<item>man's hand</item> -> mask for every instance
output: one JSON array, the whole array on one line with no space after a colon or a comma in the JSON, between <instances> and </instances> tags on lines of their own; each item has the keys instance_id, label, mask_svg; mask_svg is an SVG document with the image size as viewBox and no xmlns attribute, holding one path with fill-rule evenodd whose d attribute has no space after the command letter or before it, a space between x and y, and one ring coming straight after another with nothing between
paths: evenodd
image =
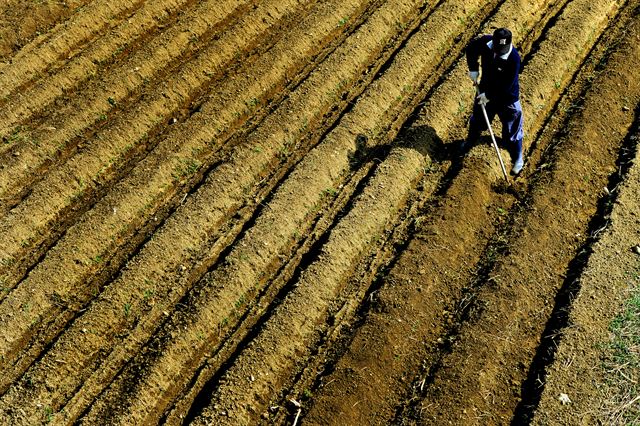
<instances>
[{"instance_id":1,"label":"man's hand","mask_svg":"<svg viewBox=\"0 0 640 426\"><path fill-rule=\"evenodd\" d=\"M477 71L469 71L469 76L475 86L479 84L479 72Z\"/></svg>"},{"instance_id":2,"label":"man's hand","mask_svg":"<svg viewBox=\"0 0 640 426\"><path fill-rule=\"evenodd\" d=\"M484 106L486 106L489 101L485 94L486 93L480 93L477 97L478 103Z\"/></svg>"}]
</instances>

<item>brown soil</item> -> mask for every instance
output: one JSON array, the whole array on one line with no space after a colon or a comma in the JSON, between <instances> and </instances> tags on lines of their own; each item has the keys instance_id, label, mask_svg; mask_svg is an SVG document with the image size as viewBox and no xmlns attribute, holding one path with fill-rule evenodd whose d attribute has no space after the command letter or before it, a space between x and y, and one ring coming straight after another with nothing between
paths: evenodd
<instances>
[{"instance_id":1,"label":"brown soil","mask_svg":"<svg viewBox=\"0 0 640 426\"><path fill-rule=\"evenodd\" d=\"M598 228L599 235L579 280L579 288L574 293L567 326L561 335L553 336L558 348L545 380L545 387L539 406L532 423L544 425L606 424L609 420L606 415L613 409L607 403L607 395L601 391L606 378L601 367L610 338L609 325L622 310L622 305L630 289L639 285L638 279L639 257L633 250L640 238L640 228L637 207L640 202L638 184L640 178L638 152L634 158L624 158L632 164L623 182L612 188L612 196L602 196L612 207L604 228ZM608 66L594 83L594 97L588 110L585 106L584 114L601 114L603 127L580 130L587 137L604 142L610 140L612 134L616 135L616 129L625 129L632 125L634 118L628 106L638 102L639 89L632 69L640 58L636 47L640 37L640 22L637 18L627 29L626 37L615 50ZM563 392L571 399L571 404L562 404L559 398ZM599 95L611 97L606 104L597 99ZM620 86L625 88L624 97L611 95L619 92ZM637 121L636 117L634 138L637 145Z\"/></svg>"},{"instance_id":2,"label":"brown soil","mask_svg":"<svg viewBox=\"0 0 640 426\"><path fill-rule=\"evenodd\" d=\"M638 0L558 1L286 0L204 1L182 0L63 2L7 0L0 8L0 330L0 424L292 424L522 424L592 424L601 420L593 411L602 378L590 367L599 362L608 326L626 291L625 273L638 266L630 247L637 243L638 168L624 166L637 148L629 134L637 126L640 89L638 82ZM460 162L453 157L453 147L464 135L473 93L467 76L463 48L476 35L500 26L511 27L524 64L521 80L527 166L509 189L504 187L493 149L481 143ZM560 392L572 397L569 406L558 403Z\"/></svg>"}]
</instances>

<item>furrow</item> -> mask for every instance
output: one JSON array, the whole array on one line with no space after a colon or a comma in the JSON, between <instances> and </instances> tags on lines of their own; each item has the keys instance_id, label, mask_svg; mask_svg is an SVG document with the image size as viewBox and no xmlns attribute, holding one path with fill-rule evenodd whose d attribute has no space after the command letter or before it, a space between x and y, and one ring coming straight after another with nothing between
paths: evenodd
<instances>
[{"instance_id":1,"label":"furrow","mask_svg":"<svg viewBox=\"0 0 640 426\"><path fill-rule=\"evenodd\" d=\"M100 342L92 340L89 346L103 345L110 346L116 330L132 326L131 318L144 314L148 306L142 297L131 302L131 294L148 291L157 302L145 321L146 329L140 328L138 333L147 333L162 316L162 312L178 300L191 283L188 276L168 274L164 271L180 271L184 264L190 265L195 262L194 255L221 236L220 229L229 213L246 203L246 190L258 184L266 169L282 154L282 150L292 148L290 144L305 134L308 126L313 127L331 107L337 95L336 88L351 86L379 54L394 33L389 31L386 38L378 37L365 26L322 65L307 81L303 82L281 107L265 122L264 126L230 154L231 161L212 171L205 186L179 210L176 218L170 218L117 281L107 288L106 294L85 315L88 319L78 321L82 325L73 328L83 336L82 329L101 331L102 325L107 325L103 318L114 315L119 319L100 332L108 334ZM72 416L82 411L96 390L91 385L99 387L104 381L104 377L114 373L126 358L130 348L122 348L112 356L112 366L96 372L96 380L87 379L87 389L74 399L72 406L65 407L65 414ZM58 354L91 365L98 353L85 352L78 354L75 350L81 347L74 330L73 337L60 345L65 345ZM339 25L343 17L335 14L327 16L334 26ZM64 377L77 384L77 376L62 372L60 377ZM121 317L124 304L129 304L130 318ZM162 295L175 290L165 302ZM349 10L340 7L335 9L336 14ZM123 297L128 299L121 304L115 300ZM87 370L83 370L81 380L86 379ZM40 365L47 365L48 356ZM54 400L53 408L60 403ZM313 109L309 107L314 104L318 107ZM77 385L71 383L71 390ZM47 367L43 370L46 377Z\"/></svg>"},{"instance_id":2,"label":"furrow","mask_svg":"<svg viewBox=\"0 0 640 426\"><path fill-rule=\"evenodd\" d=\"M114 27L122 18L131 14L144 3L140 0L100 0L88 4L66 22L58 25L44 37L36 40L23 48L13 57L10 64L0 69L0 99L4 99L14 90L22 86L38 75L44 72L56 62L74 56L83 45Z\"/></svg>"},{"instance_id":3,"label":"furrow","mask_svg":"<svg viewBox=\"0 0 640 426\"><path fill-rule=\"evenodd\" d=\"M213 163L215 147L210 146L211 135L221 131L212 126L233 127L233 122L210 122L206 117L227 110L237 110L245 100L230 96L228 101L219 103L217 98L202 105L202 113L186 128L180 128L160 144L157 149L132 171L132 175L118 184L118 186L85 215L80 222L69 230L61 240L22 283L20 287L9 299L46 299L49 292L41 283L52 278L65 282L65 286L57 286L55 295L57 301L80 305L85 304L95 287L84 284L92 281L92 277L101 273L103 263L112 261L110 253L120 251L135 231L147 220L158 221L157 210L177 194L186 178L179 173L190 164L204 165ZM325 6L318 6L316 15L312 16L251 67L271 64L272 72L264 73L258 81L247 69L247 74L235 81L219 88L218 93L237 93L239 86L243 88L248 97L255 93L257 97L268 88L266 95L280 88L288 74L295 73L306 64L319 48L331 39L332 32L340 29L335 20L336 13L356 12L366 6L367 2L351 4L331 11ZM55 303L41 306L42 310L30 311L46 324L47 318L59 315L59 307ZM264 169L252 177L257 180L266 173ZM321 109L317 114L322 115L327 109ZM309 32L310 28L315 30L313 37Z\"/></svg>"},{"instance_id":4,"label":"furrow","mask_svg":"<svg viewBox=\"0 0 640 426\"><path fill-rule=\"evenodd\" d=\"M299 273L314 259L319 249L325 242L338 217L344 216L344 212L349 211L355 194L359 194L366 182L368 182L377 165L377 160L372 160L364 163L350 178L330 202L330 206L323 208L321 213L309 229L305 238L295 242L288 258L273 275L270 284L259 293L254 302L250 303L244 317L235 327L227 329L225 333L220 335L220 345L206 363L201 365L190 382L176 399L164 418L167 425L176 425L190 422L201 409L204 401L209 401L210 389L223 365L227 362L244 342L251 338L254 331L278 302L289 291L289 287ZM382 148L376 158L386 157Z\"/></svg>"},{"instance_id":5,"label":"furrow","mask_svg":"<svg viewBox=\"0 0 640 426\"><path fill-rule=\"evenodd\" d=\"M102 103L92 105L98 109L87 111L97 120L101 114L107 114L114 105L120 103L174 60L185 54L194 45L193 41L198 39L246 6L230 1L213 3L209 2L201 3L177 19L177 23L149 40L145 40L145 45L115 69L103 65L142 38L149 38L148 33L158 30L158 26L189 5L192 0L175 0L167 1L155 0L144 4L136 13L90 46L85 48L67 63L27 89L21 88L7 97L0 111L0 137L6 140L1 152L24 154L25 150L34 149L42 156L53 156L51 152L43 152L44 148L39 133L51 133L52 123L46 123L37 130L26 131L27 127L35 127L28 120L37 114L39 121L48 106L65 94L78 90L80 85L89 79L98 80L96 75L103 75L99 82L92 83L89 87L83 86L77 96L85 99L91 87L108 87L109 93L101 97ZM9 156L2 159L4 166L11 160ZM30 146L29 139L39 146ZM67 105L73 103L68 99L64 99ZM34 164L33 169L40 169Z\"/></svg>"},{"instance_id":6,"label":"furrow","mask_svg":"<svg viewBox=\"0 0 640 426\"><path fill-rule=\"evenodd\" d=\"M110 126L135 123L136 119L143 124L151 118L144 116L150 113L168 115L180 107L169 104L170 111L157 110L160 95L168 97L166 91L153 89L164 84L171 88L183 80L193 79L194 68L199 68L198 59L189 58L195 48L194 40L201 37L207 38L220 37L229 22L237 23L236 15L246 11L247 4L242 7L235 1L228 0L222 3L210 1L201 3L177 24L113 69L102 70L102 76L81 89L78 96L59 98L76 83L75 73L93 72L101 67L94 59L81 55L58 74L24 95L20 94L19 106L9 105L0 114L0 121L6 120L4 152L0 159L0 214L19 203L50 170L54 170L92 141L108 122L109 118L116 116L115 124L111 121ZM234 46L240 51L222 56L220 63L213 62L213 69L196 70L203 74L196 79L198 84L209 85L241 55L255 47L254 40L234 41L231 35L208 48L224 50L223 42L238 43ZM41 122L10 127L13 120L32 106L41 107L57 97L57 103L64 99L66 107L51 106L55 113ZM111 55L110 51L99 50L98 56ZM170 3L162 2L158 6L169 9ZM181 60L188 64L176 67L174 63ZM115 38L127 33L112 33ZM145 135L152 133L147 124ZM125 28L135 28L126 21ZM144 105L144 111L140 112L140 104ZM172 74L183 74L172 79ZM150 22L157 21L152 16Z\"/></svg>"},{"instance_id":7,"label":"furrow","mask_svg":"<svg viewBox=\"0 0 640 426\"><path fill-rule=\"evenodd\" d=\"M324 328L336 300L354 267L370 244L396 216L424 169L425 157L417 149L395 148L388 157L378 168L370 183L356 201L352 209L331 232L328 242L323 246L316 261L302 273L301 277L284 301L279 305L254 339L234 360L232 365L222 377L208 405L192 424L247 424L256 422L265 410L267 401L279 391L295 372L300 359L309 356L312 346L317 345L318 331Z\"/></svg>"},{"instance_id":8,"label":"furrow","mask_svg":"<svg viewBox=\"0 0 640 426\"><path fill-rule=\"evenodd\" d=\"M6 0L1 7L0 13L0 68L7 65L1 61L8 61L19 49L37 38L44 39L48 31L57 24L65 21L92 0L70 0L63 3L53 2L26 2L19 0Z\"/></svg>"},{"instance_id":9,"label":"furrow","mask_svg":"<svg viewBox=\"0 0 640 426\"><path fill-rule=\"evenodd\" d=\"M349 423L365 421L375 416L383 422L394 419L397 404L408 391L406 382L419 368L429 349L415 342L427 341L437 348L438 330L447 323L446 311L459 297L494 229L499 210L494 205L505 211L513 202L510 196L492 193L491 184L501 180L500 168L495 165L495 155L489 147L480 146L473 150L438 202L428 209L428 216L421 218L416 238L411 241L378 291L374 312L369 312L333 372L323 379L325 383L309 414L309 421L316 422L328 413L340 413L342 421ZM552 27L522 74L523 106L525 113L525 146L532 144L528 136L539 130L571 76L594 42L592 37L602 30L617 7L617 2L601 2L597 6L590 2L571 2L563 11L558 25ZM449 125L458 105L452 103L438 104L436 100L451 97L465 98L459 94L469 86L461 69L449 76L459 82L451 85L451 93L437 92L430 101L424 121L418 120L414 126L425 125L435 130L436 137L445 137L457 131ZM531 6L506 2L493 20L500 27L503 22L512 27L518 26L513 20L526 15ZM412 329L409 324L392 321L406 315L415 315L415 320L423 326ZM537 87L534 83L559 81L559 85L548 83ZM532 27L540 23L525 19ZM473 100L469 88L468 104ZM570 39L564 33L574 34ZM351 409L357 403L359 410ZM540 15L545 7L539 7Z\"/></svg>"},{"instance_id":10,"label":"furrow","mask_svg":"<svg viewBox=\"0 0 640 426\"><path fill-rule=\"evenodd\" d=\"M615 53L611 65L604 69L587 94L582 108L569 122L567 134L555 149L551 170L536 180L525 203L526 207L517 211L508 233L507 252L489 272L487 282L482 283L474 298L474 305L482 307L472 322L464 324L427 395L425 403L449 407L447 394L456 393L455 409L445 413L436 409L424 417L435 425L448 421L471 421L464 413L476 413L491 422L503 423L511 420L520 396L521 385L526 377L526 367L531 363L553 306L550 302L562 287L565 276L570 275L570 263L584 245L589 235L589 227L611 174L617 173L616 161L624 138L634 121L633 114L624 110L624 105L637 105L640 101L640 87L632 71L638 64L640 57L633 43L624 43L624 50ZM618 89L625 86L625 100L619 96ZM518 418L516 422L527 422L531 419Z\"/></svg>"},{"instance_id":11,"label":"furrow","mask_svg":"<svg viewBox=\"0 0 640 426\"><path fill-rule=\"evenodd\" d=\"M117 380L108 396L89 413L88 420L111 413L123 403L127 408L123 417L145 409L150 395L174 393L179 383L188 383L193 372L199 369L200 359L213 349L208 347L207 342L218 342L219 329L224 330L238 320L238 310L243 311L261 289L273 269L289 256L290 246L297 236L306 234L309 226L309 216L314 217L317 206L321 206L329 188L339 188L349 170L350 154L356 150L356 139L359 134L369 134L370 141L376 139L367 129L376 129L402 107L398 96L407 85L419 86L428 69L438 64L425 64L424 57L438 56L432 52L444 51L453 38L450 33L437 35L429 32L441 27L428 20L421 27L425 31L418 31L390 65L380 79L374 82L352 110L318 147L311 151L277 191L273 199L240 241L236 243L222 265L207 278L207 284L193 299L194 306L177 325L171 326L162 334L171 337L155 339L148 347L148 355L125 370L125 375ZM437 20L454 15L448 7ZM465 5L464 10L473 14L473 7ZM461 23L456 30L463 31L465 26ZM142 383L139 376L150 377ZM423 43L428 37L433 44ZM218 328L211 329L211 324L218 324ZM126 397L120 392L127 388ZM181 357L176 363L175 355ZM406 10L412 11L405 3ZM397 5L385 5L390 8Z\"/></svg>"},{"instance_id":12,"label":"furrow","mask_svg":"<svg viewBox=\"0 0 640 426\"><path fill-rule=\"evenodd\" d=\"M159 87L147 102L119 118L111 125L98 132L83 150L37 183L27 197L4 217L0 218L0 233L4 235L3 245L0 249L0 276L6 275L5 281L14 283L28 267L64 229L74 218L75 206L89 201L107 186L126 172L130 163L157 141L148 139L148 134L168 121L169 117L188 102L209 82L211 73L222 72L234 58L236 52L245 50L261 40L272 26L277 26L295 7L301 7L304 3L297 0L290 0L286 3L270 0L254 10L237 24L234 31L230 32L200 52L198 56L177 74ZM238 109L223 111L210 119L221 123L248 117L254 106L245 104ZM54 136L64 138L61 131ZM188 163L185 170L190 170Z\"/></svg>"},{"instance_id":13,"label":"furrow","mask_svg":"<svg viewBox=\"0 0 640 426\"><path fill-rule=\"evenodd\" d=\"M562 288L570 298L570 311L566 312L567 306L556 304L553 311L564 310L565 323L552 330L553 334L545 332L542 336L545 345L542 349L546 358L551 355L551 364L529 368L529 378L539 378L543 385L536 381L536 394L521 402L532 404L521 408L532 425L567 425L579 423L596 424L629 424L637 410L634 393L630 391L627 398L621 382L631 387L635 384L633 373L638 371L634 364L621 362L612 353L611 325L621 316L625 309L625 301L640 285L640 263L632 245L640 240L637 212L638 189L640 185L640 152L637 148L640 135L638 128L640 107L636 107L635 133L628 135L629 141L636 147L628 146L631 157L627 165L621 165L623 181L616 187L609 202L615 199L612 206L609 227L598 236L586 263L578 276L574 270L569 272L574 279L566 291L567 279ZM639 40L637 23L628 33L629 39L635 38L636 44ZM571 401L570 405L562 404L558 399L564 393ZM602 365L613 364L620 369L593 368ZM620 349L616 354L626 354ZM542 366L544 371L536 370Z\"/></svg>"}]
</instances>

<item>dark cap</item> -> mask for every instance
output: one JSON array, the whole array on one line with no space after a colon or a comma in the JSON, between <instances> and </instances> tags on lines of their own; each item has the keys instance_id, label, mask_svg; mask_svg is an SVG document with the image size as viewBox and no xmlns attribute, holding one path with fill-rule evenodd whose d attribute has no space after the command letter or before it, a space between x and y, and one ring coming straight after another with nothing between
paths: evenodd
<instances>
[{"instance_id":1,"label":"dark cap","mask_svg":"<svg viewBox=\"0 0 640 426\"><path fill-rule=\"evenodd\" d=\"M494 31L492 41L493 39L493 50L497 55L502 55L508 52L510 48L512 39L512 34L508 29L504 28L499 28Z\"/></svg>"}]
</instances>

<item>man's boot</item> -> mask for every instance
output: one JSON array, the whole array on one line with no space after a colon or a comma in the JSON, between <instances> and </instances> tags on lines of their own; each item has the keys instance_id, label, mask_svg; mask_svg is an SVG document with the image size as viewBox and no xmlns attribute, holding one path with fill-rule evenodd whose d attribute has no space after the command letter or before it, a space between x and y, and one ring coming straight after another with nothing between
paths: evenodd
<instances>
[{"instance_id":1,"label":"man's boot","mask_svg":"<svg viewBox=\"0 0 640 426\"><path fill-rule=\"evenodd\" d=\"M512 157L512 161L514 157L515 158L511 172L512 175L518 175L521 171L523 167L523 156L522 141L519 141L516 146L516 155Z\"/></svg>"}]
</instances>

